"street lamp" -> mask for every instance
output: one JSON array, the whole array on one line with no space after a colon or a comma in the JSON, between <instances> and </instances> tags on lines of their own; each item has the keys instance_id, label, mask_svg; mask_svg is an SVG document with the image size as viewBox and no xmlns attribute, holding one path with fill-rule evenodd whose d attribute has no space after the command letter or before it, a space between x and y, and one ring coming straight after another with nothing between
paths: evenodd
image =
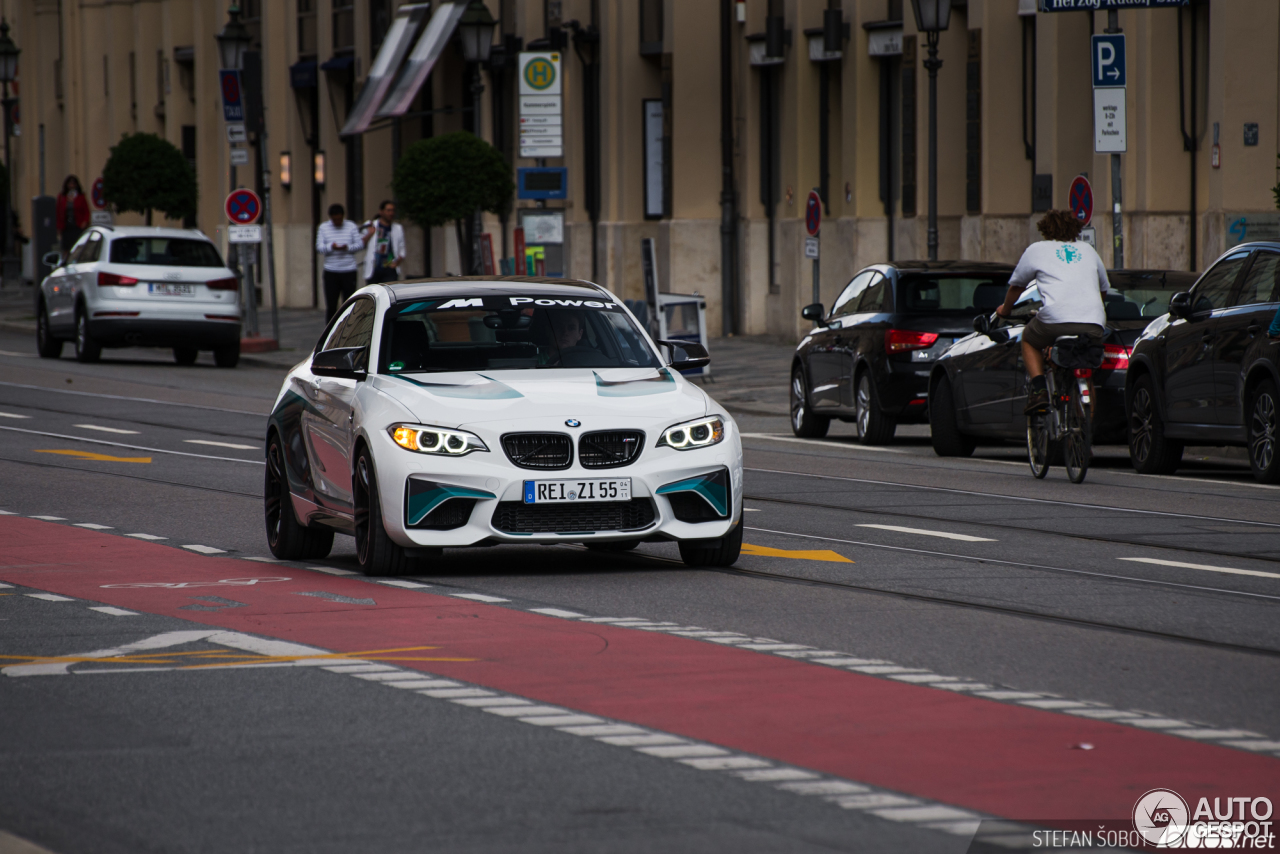
<instances>
[{"instance_id":1,"label":"street lamp","mask_svg":"<svg viewBox=\"0 0 1280 854\"><path fill-rule=\"evenodd\" d=\"M938 57L939 33L948 28L952 0L912 0L917 29L926 34L928 55L923 64L929 73L929 103L928 220L927 243L929 261L938 259L937 205L937 73L943 63Z\"/></svg>"},{"instance_id":2,"label":"street lamp","mask_svg":"<svg viewBox=\"0 0 1280 854\"><path fill-rule=\"evenodd\" d=\"M0 18L0 81L3 85L3 97L0 103L4 112L3 126L5 165L7 177L3 211L3 222L0 226L3 230L0 242L6 262L10 254L12 230L11 201L13 180L10 143L12 108L17 101L10 96L10 85L16 78L20 51L9 35L10 28L6 20Z\"/></svg>"},{"instance_id":3,"label":"street lamp","mask_svg":"<svg viewBox=\"0 0 1280 854\"><path fill-rule=\"evenodd\" d=\"M222 30L215 36L218 46L222 70L239 70L243 68L243 58L251 43L252 38L248 30L240 21L241 10L238 4L232 4L228 11L229 20Z\"/></svg>"},{"instance_id":4,"label":"street lamp","mask_svg":"<svg viewBox=\"0 0 1280 854\"><path fill-rule=\"evenodd\" d=\"M459 20L458 29L464 58L471 72L473 133L481 139L482 95L484 89L480 68L490 60L493 36L497 23L482 0L471 0ZM483 224L481 212L477 209L473 216L471 231L472 243L471 274L479 273L482 268L480 241L479 237Z\"/></svg>"}]
</instances>

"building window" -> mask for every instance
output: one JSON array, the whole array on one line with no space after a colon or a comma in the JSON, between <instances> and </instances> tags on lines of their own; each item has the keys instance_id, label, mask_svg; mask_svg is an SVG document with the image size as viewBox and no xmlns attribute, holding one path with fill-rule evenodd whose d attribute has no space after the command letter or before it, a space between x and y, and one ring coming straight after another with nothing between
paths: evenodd
<instances>
[{"instance_id":1,"label":"building window","mask_svg":"<svg viewBox=\"0 0 1280 854\"><path fill-rule=\"evenodd\" d=\"M370 22L371 54L375 57L390 27L392 18L391 0L370 0L369 6L370 10Z\"/></svg>"},{"instance_id":2,"label":"building window","mask_svg":"<svg viewBox=\"0 0 1280 854\"><path fill-rule=\"evenodd\" d=\"M640 54L645 55L661 55L663 51L663 0L639 0L640 28Z\"/></svg>"},{"instance_id":3,"label":"building window","mask_svg":"<svg viewBox=\"0 0 1280 854\"><path fill-rule=\"evenodd\" d=\"M335 53L353 51L355 46L355 15L354 0L333 0L332 16L333 48Z\"/></svg>"},{"instance_id":4,"label":"building window","mask_svg":"<svg viewBox=\"0 0 1280 854\"><path fill-rule=\"evenodd\" d=\"M311 58L317 54L317 22L316 7L319 0L297 0L297 15L298 49L299 56Z\"/></svg>"}]
</instances>

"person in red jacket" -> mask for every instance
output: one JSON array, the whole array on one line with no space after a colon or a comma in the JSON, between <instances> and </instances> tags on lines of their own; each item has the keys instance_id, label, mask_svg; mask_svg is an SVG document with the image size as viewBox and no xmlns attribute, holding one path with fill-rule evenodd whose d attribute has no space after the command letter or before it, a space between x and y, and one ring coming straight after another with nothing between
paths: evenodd
<instances>
[{"instance_id":1,"label":"person in red jacket","mask_svg":"<svg viewBox=\"0 0 1280 854\"><path fill-rule=\"evenodd\" d=\"M57 197L56 208L56 226L61 238L61 245L64 252L69 251L90 223L91 216L89 206L78 178L69 174L64 181L61 194Z\"/></svg>"}]
</instances>

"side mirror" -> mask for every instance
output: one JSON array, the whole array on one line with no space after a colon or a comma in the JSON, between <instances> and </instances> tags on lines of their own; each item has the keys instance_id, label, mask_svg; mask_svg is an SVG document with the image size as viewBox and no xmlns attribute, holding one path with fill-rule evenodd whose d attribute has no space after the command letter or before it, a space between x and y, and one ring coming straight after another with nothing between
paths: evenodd
<instances>
[{"instance_id":1,"label":"side mirror","mask_svg":"<svg viewBox=\"0 0 1280 854\"><path fill-rule=\"evenodd\" d=\"M1190 292L1178 292L1170 300L1168 308L1168 312L1171 317L1178 318L1188 318L1192 312L1192 298Z\"/></svg>"},{"instance_id":2,"label":"side mirror","mask_svg":"<svg viewBox=\"0 0 1280 854\"><path fill-rule=\"evenodd\" d=\"M60 251L51 251L44 254L41 259L43 265L52 268L57 268L62 265L63 261Z\"/></svg>"},{"instance_id":3,"label":"side mirror","mask_svg":"<svg viewBox=\"0 0 1280 854\"><path fill-rule=\"evenodd\" d=\"M823 325L823 320L825 313L823 304L819 303L813 303L802 308L802 317L819 325Z\"/></svg>"},{"instance_id":4,"label":"side mirror","mask_svg":"<svg viewBox=\"0 0 1280 854\"><path fill-rule=\"evenodd\" d=\"M709 354L705 347L699 343L693 342L661 340L657 342L666 352L670 368L677 371L683 371L699 369L707 366L710 362Z\"/></svg>"},{"instance_id":5,"label":"side mirror","mask_svg":"<svg viewBox=\"0 0 1280 854\"><path fill-rule=\"evenodd\" d=\"M311 362L311 372L318 376L359 380L363 380L367 375L367 361L368 347L354 347L352 348L336 348L316 353Z\"/></svg>"},{"instance_id":6,"label":"side mirror","mask_svg":"<svg viewBox=\"0 0 1280 854\"><path fill-rule=\"evenodd\" d=\"M991 324L989 316L984 314L976 316L973 321L973 328L975 332L990 337Z\"/></svg>"}]
</instances>

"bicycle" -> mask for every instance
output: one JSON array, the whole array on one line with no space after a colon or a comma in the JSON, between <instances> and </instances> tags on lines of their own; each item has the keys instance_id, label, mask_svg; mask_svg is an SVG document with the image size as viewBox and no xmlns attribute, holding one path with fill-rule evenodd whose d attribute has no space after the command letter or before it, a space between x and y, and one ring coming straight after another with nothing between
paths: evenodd
<instances>
[{"instance_id":1,"label":"bicycle","mask_svg":"<svg viewBox=\"0 0 1280 854\"><path fill-rule=\"evenodd\" d=\"M1038 479L1044 479L1053 463L1065 465L1071 483L1078 484L1084 481L1092 458L1092 412L1093 390L1092 371L1102 363L1103 351L1101 342L1082 336L1061 336L1049 347L1045 348L1045 375L1049 404L1048 411L1028 415L1027 436L1028 459L1033 475Z\"/></svg>"}]
</instances>

